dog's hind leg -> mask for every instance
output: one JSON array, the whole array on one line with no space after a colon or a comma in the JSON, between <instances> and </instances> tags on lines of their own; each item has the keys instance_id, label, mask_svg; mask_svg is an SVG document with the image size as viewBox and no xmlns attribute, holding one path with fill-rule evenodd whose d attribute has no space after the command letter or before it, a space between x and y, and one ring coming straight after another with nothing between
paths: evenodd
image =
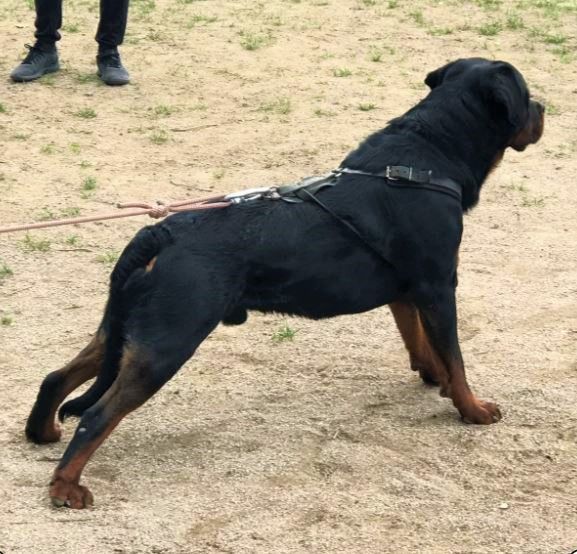
<instances>
[{"instance_id":1,"label":"dog's hind leg","mask_svg":"<svg viewBox=\"0 0 577 554\"><path fill-rule=\"evenodd\" d=\"M55 506L68 506L74 508L84 508L92 504L93 498L89 490L79 484L81 474L90 457L125 416L143 404L165 384L180 368L200 343L218 323L220 318L215 318L212 324L202 329L202 334L194 336L180 334L181 346L175 351L169 352L146 340L136 343L125 343L118 375L113 384L95 404L84 412L74 436L56 469L50 484L50 497Z\"/></svg>"},{"instance_id":2,"label":"dog's hind leg","mask_svg":"<svg viewBox=\"0 0 577 554\"><path fill-rule=\"evenodd\" d=\"M419 312L415 306L408 302L397 301L389 304L389 306L409 355L411 369L418 372L423 382L429 385L439 385L441 389L441 396L447 396L448 377L449 377L442 361L431 346L422 324Z\"/></svg>"},{"instance_id":3,"label":"dog's hind leg","mask_svg":"<svg viewBox=\"0 0 577 554\"><path fill-rule=\"evenodd\" d=\"M239 300L232 283L237 273L225 277L220 267L200 267L178 254L171 260L159 260L155 267L156 277L148 282L150 287L139 287L143 294L127 292L125 297L132 299L130 306L126 305L127 313L125 328L126 341L123 345L117 375L114 381L97 402L84 411L75 433L54 473L50 488L50 496L54 505L84 508L92 503L92 494L79 483L82 471L91 456L124 417L144 403L168 382L224 317L230 304Z\"/></svg>"},{"instance_id":4,"label":"dog's hind leg","mask_svg":"<svg viewBox=\"0 0 577 554\"><path fill-rule=\"evenodd\" d=\"M55 420L56 412L60 404L71 392L90 379L95 377L100 370L102 364L104 353L105 338L103 330L100 329L88 345L70 362L62 368L51 373L43 380L34 405L28 418L25 430L26 435L29 440L36 443L47 443L59 441L61 433L60 429Z\"/></svg>"}]
</instances>

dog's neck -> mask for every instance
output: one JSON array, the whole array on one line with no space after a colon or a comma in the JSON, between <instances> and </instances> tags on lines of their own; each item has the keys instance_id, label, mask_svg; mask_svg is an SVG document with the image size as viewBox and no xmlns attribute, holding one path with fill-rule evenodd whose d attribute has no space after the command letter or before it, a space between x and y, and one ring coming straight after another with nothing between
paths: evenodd
<instances>
[{"instance_id":1,"label":"dog's neck","mask_svg":"<svg viewBox=\"0 0 577 554\"><path fill-rule=\"evenodd\" d=\"M498 128L488 113L483 113L477 102L467 103L466 97L455 96L450 103L456 103L453 110L451 105L447 105L446 96L442 98L432 93L402 116L391 121L387 127L369 137L354 151L349 154L342 164L348 167L374 172L382 171L387 165L402 164L425 170L431 169L437 176L450 178L461 184L463 191L462 207L466 212L477 204L482 186L486 178L501 160L507 143L507 130ZM486 141L487 134L495 136L495 140ZM465 127L467 140L461 140Z\"/></svg>"}]
</instances>

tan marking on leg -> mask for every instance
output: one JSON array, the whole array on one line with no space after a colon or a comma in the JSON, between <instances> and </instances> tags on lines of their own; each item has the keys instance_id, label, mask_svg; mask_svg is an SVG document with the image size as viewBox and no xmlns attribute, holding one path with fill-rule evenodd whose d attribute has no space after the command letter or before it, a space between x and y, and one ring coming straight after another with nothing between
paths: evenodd
<instances>
[{"instance_id":1,"label":"tan marking on leg","mask_svg":"<svg viewBox=\"0 0 577 554\"><path fill-rule=\"evenodd\" d=\"M446 395L448 383L448 375L444 365L439 357L432 347L422 324L417 308L410 303L394 302L389 305L406 348L409 352L411 367L414 371L418 371L422 379L427 383L440 385L442 395Z\"/></svg>"},{"instance_id":2,"label":"tan marking on leg","mask_svg":"<svg viewBox=\"0 0 577 554\"><path fill-rule=\"evenodd\" d=\"M152 271L156 263L157 259L157 257L155 257L151 259L146 266L145 271L148 272Z\"/></svg>"},{"instance_id":3,"label":"tan marking on leg","mask_svg":"<svg viewBox=\"0 0 577 554\"><path fill-rule=\"evenodd\" d=\"M41 415L34 412L40 405L44 411L44 398L38 399L29 417L29 423L39 417L43 419L42 429L31 429L41 442L54 442L60 439L61 430L55 421L56 413L60 404L68 395L84 383L97 375L101 368L104 355L105 336L103 331L99 331L85 348L72 360L65 366L50 375L58 375L63 379L49 400L49 407L47 413Z\"/></svg>"}]
</instances>

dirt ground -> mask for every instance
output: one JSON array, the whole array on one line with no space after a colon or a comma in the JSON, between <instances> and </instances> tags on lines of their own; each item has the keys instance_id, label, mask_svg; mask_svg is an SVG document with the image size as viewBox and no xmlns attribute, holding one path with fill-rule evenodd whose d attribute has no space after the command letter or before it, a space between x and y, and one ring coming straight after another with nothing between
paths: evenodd
<instances>
[{"instance_id":1,"label":"dirt ground","mask_svg":"<svg viewBox=\"0 0 577 554\"><path fill-rule=\"evenodd\" d=\"M576 1L524 1L244 0L133 0L123 58L133 77L132 85L118 89L101 86L94 77L96 1L66 0L61 73L27 85L10 84L7 77L31 37L33 12L25 1L1 0L0 21L0 225L109 212L119 200L171 200L285 182L332 169L358 141L410 107L426 93L425 73L457 57L480 56L510 61L523 72L535 94L547 103L546 132L541 142L523 153L510 152L485 186L480 205L466 219L460 269L459 297L461 341L470 381L479 396L499 402L505 419L490 427L464 426L450 402L423 386L412 372L388 309L321 322L254 314L243 327L217 329L190 363L157 396L123 422L89 463L83 478L96 497L94 509L78 511L50 507L46 483L76 424L67 421L62 443L39 447L24 441L24 423L44 374L61 366L89 341L100 319L111 265L128 238L150 220L143 218L0 236L0 551L4 553L389 553L568 553L577 548L577 5Z\"/></svg>"}]
</instances>

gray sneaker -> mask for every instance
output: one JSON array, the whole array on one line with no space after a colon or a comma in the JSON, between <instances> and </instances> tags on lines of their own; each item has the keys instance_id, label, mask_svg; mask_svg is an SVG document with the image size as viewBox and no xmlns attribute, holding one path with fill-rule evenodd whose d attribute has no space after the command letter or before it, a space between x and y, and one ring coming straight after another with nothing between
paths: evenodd
<instances>
[{"instance_id":1,"label":"gray sneaker","mask_svg":"<svg viewBox=\"0 0 577 554\"><path fill-rule=\"evenodd\" d=\"M37 44L33 46L25 45L29 52L25 59L10 74L11 79L16 82L26 82L35 80L46 74L55 72L60 69L57 50L54 46L52 49L40 47Z\"/></svg>"},{"instance_id":2,"label":"gray sneaker","mask_svg":"<svg viewBox=\"0 0 577 554\"><path fill-rule=\"evenodd\" d=\"M130 81L129 73L124 67L121 62L119 52L115 49L110 49L108 50L100 51L97 57L98 75L105 84L112 86L119 86L128 84Z\"/></svg>"}]
</instances>

